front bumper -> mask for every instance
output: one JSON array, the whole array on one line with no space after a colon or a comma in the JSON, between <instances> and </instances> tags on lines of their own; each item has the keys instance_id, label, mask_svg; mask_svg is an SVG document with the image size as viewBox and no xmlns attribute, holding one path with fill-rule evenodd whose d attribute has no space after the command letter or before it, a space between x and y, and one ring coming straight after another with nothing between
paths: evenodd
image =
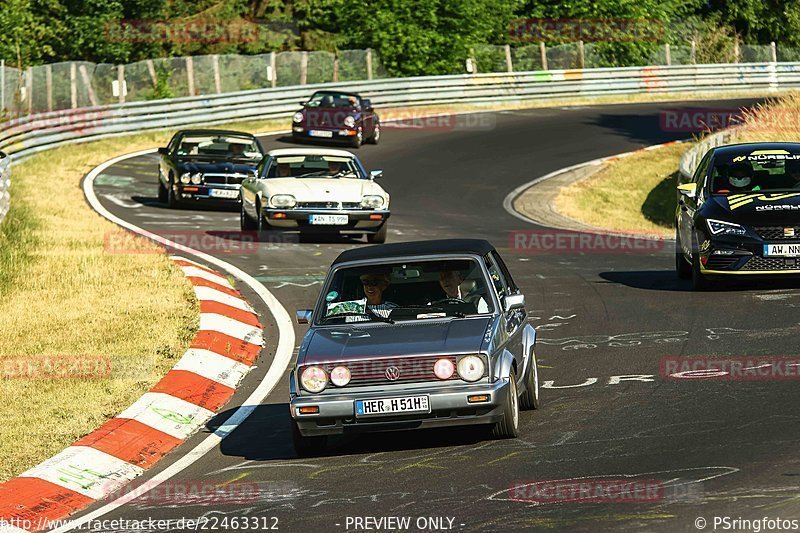
<instances>
[{"instance_id":1,"label":"front bumper","mask_svg":"<svg viewBox=\"0 0 800 533\"><path fill-rule=\"evenodd\" d=\"M290 412L301 434L305 436L431 428L495 423L503 417L509 383L506 378L492 383L477 383L441 388L406 388L377 392L358 392L342 390L342 394L329 394L294 396L290 398ZM422 395L429 396L430 413L400 414L383 416L355 417L355 401ZM480 403L469 403L467 397L472 395L488 395L490 400ZM316 406L320 409L318 414L298 414L298 408Z\"/></svg>"},{"instance_id":2,"label":"front bumper","mask_svg":"<svg viewBox=\"0 0 800 533\"><path fill-rule=\"evenodd\" d=\"M392 213L388 210L331 210L309 209L282 209L268 208L263 211L269 225L276 228L289 229L311 232L372 233L379 231ZM310 223L310 215L347 215L348 219L347 224L337 225L314 225Z\"/></svg>"},{"instance_id":3,"label":"front bumper","mask_svg":"<svg viewBox=\"0 0 800 533\"><path fill-rule=\"evenodd\" d=\"M700 269L703 274L713 276L758 275L775 276L785 275L790 276L800 274L800 257L765 256L764 251L765 245L774 244L800 246L800 239L794 240L768 241L746 237L721 236L723 237L713 237L702 242L699 252L700 256Z\"/></svg>"},{"instance_id":4,"label":"front bumper","mask_svg":"<svg viewBox=\"0 0 800 533\"><path fill-rule=\"evenodd\" d=\"M335 128L326 126L322 126L308 129L303 126L294 125L292 129L292 134L294 138L298 138L325 141L352 141L357 135L357 130L343 127L339 128ZM315 135L310 132L321 132L323 135ZM324 136L329 133L331 136Z\"/></svg>"},{"instance_id":5,"label":"front bumper","mask_svg":"<svg viewBox=\"0 0 800 533\"><path fill-rule=\"evenodd\" d=\"M239 186L234 187L230 187L207 185L190 185L180 184L175 186L175 191L176 197L182 202L200 201L217 203L231 205L236 205L240 204L240 199ZM226 191L226 195L231 195L230 197L225 197L215 196L213 191ZM231 196L235 193L235 196Z\"/></svg>"}]
</instances>

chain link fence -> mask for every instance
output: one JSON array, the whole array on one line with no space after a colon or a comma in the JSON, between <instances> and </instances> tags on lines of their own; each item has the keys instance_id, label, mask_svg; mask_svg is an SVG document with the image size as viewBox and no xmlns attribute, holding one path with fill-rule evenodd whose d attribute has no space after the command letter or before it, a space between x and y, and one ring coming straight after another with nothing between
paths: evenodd
<instances>
[{"instance_id":1,"label":"chain link fence","mask_svg":"<svg viewBox=\"0 0 800 533\"><path fill-rule=\"evenodd\" d=\"M517 46L507 45L476 45L470 50L471 56L469 63L473 72L482 73L516 72L542 70L561 70L623 66L616 62L607 43L587 43L577 42L554 45L541 43ZM708 51L691 44L685 45L653 44L651 52L642 66L679 65L726 63L762 63L778 61L800 61L800 49L779 47L771 45L738 45L729 49Z\"/></svg>"},{"instance_id":2,"label":"chain link fence","mask_svg":"<svg viewBox=\"0 0 800 533\"><path fill-rule=\"evenodd\" d=\"M65 62L38 66L22 70L4 65L0 66L0 108L9 116L22 116L34 113L75 109L119 103L227 93L266 88L387 78L388 74L375 51L368 50L343 50L335 54L323 51L305 52L283 52L248 56L240 55L214 55L153 59L125 65L99 64L88 62Z\"/></svg>"}]
</instances>

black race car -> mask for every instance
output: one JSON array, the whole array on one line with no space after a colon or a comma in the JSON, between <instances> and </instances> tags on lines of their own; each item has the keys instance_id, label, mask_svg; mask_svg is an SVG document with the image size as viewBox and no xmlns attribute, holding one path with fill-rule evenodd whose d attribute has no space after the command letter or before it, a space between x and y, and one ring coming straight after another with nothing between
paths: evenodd
<instances>
[{"instance_id":1,"label":"black race car","mask_svg":"<svg viewBox=\"0 0 800 533\"><path fill-rule=\"evenodd\" d=\"M302 109L293 116L292 136L296 140L305 139L343 141L355 149L365 142L375 144L379 142L381 132L380 119L372 107L370 100L361 98L359 94L330 90L316 91L308 101L301 102Z\"/></svg>"},{"instance_id":2,"label":"black race car","mask_svg":"<svg viewBox=\"0 0 800 533\"><path fill-rule=\"evenodd\" d=\"M242 132L222 130L183 130L176 133L167 146L158 150L160 154L158 192L159 201L174 207L191 202L210 202L235 206L240 204L240 185L245 178L253 175L265 152L259 141L251 134Z\"/></svg>"},{"instance_id":3,"label":"black race car","mask_svg":"<svg viewBox=\"0 0 800 533\"><path fill-rule=\"evenodd\" d=\"M696 291L708 288L713 279L745 275L800 275L800 143L751 143L718 147L711 150L703 157L691 180L678 185L678 206L676 212L676 270L680 278L691 278Z\"/></svg>"}]
</instances>

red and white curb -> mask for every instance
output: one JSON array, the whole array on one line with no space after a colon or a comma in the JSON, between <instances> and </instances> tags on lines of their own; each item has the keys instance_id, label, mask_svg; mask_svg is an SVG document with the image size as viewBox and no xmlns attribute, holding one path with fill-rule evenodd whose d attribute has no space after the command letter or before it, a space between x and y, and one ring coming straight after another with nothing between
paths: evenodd
<instances>
[{"instance_id":1,"label":"red and white curb","mask_svg":"<svg viewBox=\"0 0 800 533\"><path fill-rule=\"evenodd\" d=\"M150 468L165 455L205 425L230 398L243 378L251 369L264 343L262 327L255 312L226 278L213 270L185 258L172 256L191 282L200 305L200 326L191 346L171 370L143 396L117 416L61 452L0 486L0 532L36 531L47 527L48 521L63 519L80 509L109 496Z\"/></svg>"}]
</instances>

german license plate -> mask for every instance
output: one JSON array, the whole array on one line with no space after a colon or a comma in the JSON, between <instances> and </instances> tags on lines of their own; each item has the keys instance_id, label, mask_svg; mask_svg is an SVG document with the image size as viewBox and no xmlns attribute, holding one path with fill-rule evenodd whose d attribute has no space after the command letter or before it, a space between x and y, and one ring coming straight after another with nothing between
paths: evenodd
<instances>
[{"instance_id":1,"label":"german license plate","mask_svg":"<svg viewBox=\"0 0 800 533\"><path fill-rule=\"evenodd\" d=\"M210 189L210 196L216 198L225 198L227 199L238 198L239 194L239 191L234 189Z\"/></svg>"},{"instance_id":2,"label":"german license plate","mask_svg":"<svg viewBox=\"0 0 800 533\"><path fill-rule=\"evenodd\" d=\"M356 416L390 415L400 413L426 413L430 412L429 400L428 396L414 396L410 397L389 398L368 400L356 400L355 405Z\"/></svg>"},{"instance_id":3,"label":"german license plate","mask_svg":"<svg viewBox=\"0 0 800 533\"><path fill-rule=\"evenodd\" d=\"M783 257L800 257L800 244L766 244L764 247L764 256Z\"/></svg>"},{"instance_id":4,"label":"german license plate","mask_svg":"<svg viewBox=\"0 0 800 533\"><path fill-rule=\"evenodd\" d=\"M309 130L309 135L313 137L330 138L334 137L333 136L333 132L331 131L313 130Z\"/></svg>"},{"instance_id":5,"label":"german license plate","mask_svg":"<svg viewBox=\"0 0 800 533\"><path fill-rule=\"evenodd\" d=\"M348 215L321 214L313 214L309 216L309 223L313 225L345 225L349 222Z\"/></svg>"}]
</instances>

